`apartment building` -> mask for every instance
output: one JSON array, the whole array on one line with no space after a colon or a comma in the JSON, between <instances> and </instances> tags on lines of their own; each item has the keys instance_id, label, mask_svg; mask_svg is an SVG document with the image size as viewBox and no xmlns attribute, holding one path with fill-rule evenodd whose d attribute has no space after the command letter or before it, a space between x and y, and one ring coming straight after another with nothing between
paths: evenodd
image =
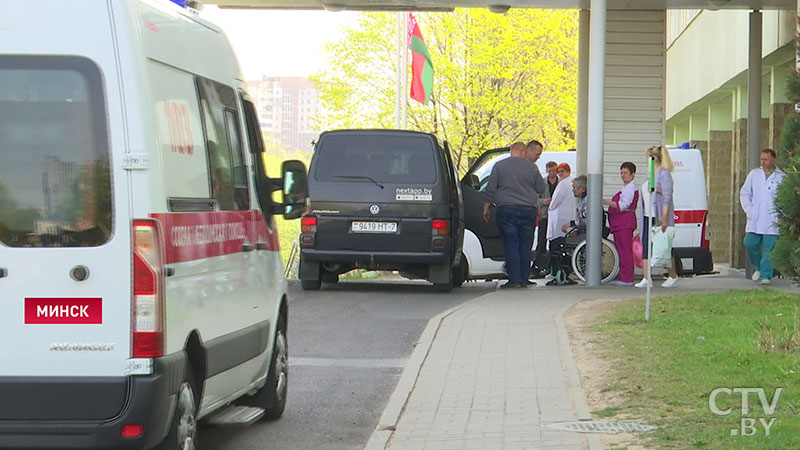
<instances>
[{"instance_id":1,"label":"apartment building","mask_svg":"<svg viewBox=\"0 0 800 450\"><path fill-rule=\"evenodd\" d=\"M299 151L310 152L313 148L312 142L317 138L318 134L313 128L313 121L319 109L319 91L314 88L312 83L309 79L301 77L273 77L265 76L260 80L247 81L248 89L255 102L262 130L276 144L288 151Z\"/></svg>"}]
</instances>

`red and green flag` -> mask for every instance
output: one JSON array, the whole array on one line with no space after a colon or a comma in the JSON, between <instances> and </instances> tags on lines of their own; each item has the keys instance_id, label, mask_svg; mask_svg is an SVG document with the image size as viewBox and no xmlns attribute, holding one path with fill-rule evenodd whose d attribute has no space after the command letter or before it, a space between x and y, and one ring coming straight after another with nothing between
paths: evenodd
<instances>
[{"instance_id":1,"label":"red and green flag","mask_svg":"<svg viewBox=\"0 0 800 450\"><path fill-rule=\"evenodd\" d=\"M427 104L432 92L434 71L431 58L417 22L412 13L409 13L408 32L408 46L412 53L412 81L410 94L411 98L420 102L420 103Z\"/></svg>"}]
</instances>

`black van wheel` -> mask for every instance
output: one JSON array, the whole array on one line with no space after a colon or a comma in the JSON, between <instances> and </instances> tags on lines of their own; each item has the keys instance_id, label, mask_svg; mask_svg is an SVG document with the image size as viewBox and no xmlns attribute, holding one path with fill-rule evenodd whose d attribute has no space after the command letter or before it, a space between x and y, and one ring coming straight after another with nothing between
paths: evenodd
<instances>
[{"instance_id":1,"label":"black van wheel","mask_svg":"<svg viewBox=\"0 0 800 450\"><path fill-rule=\"evenodd\" d=\"M301 288L304 290L319 290L321 286L321 274L324 272L319 263L315 262L308 263L301 257L299 262L298 277L301 282Z\"/></svg>"},{"instance_id":2,"label":"black van wheel","mask_svg":"<svg viewBox=\"0 0 800 450\"><path fill-rule=\"evenodd\" d=\"M446 293L447 292L451 292L453 288L452 282L448 282L446 283L434 283L434 289L438 292Z\"/></svg>"},{"instance_id":3,"label":"black van wheel","mask_svg":"<svg viewBox=\"0 0 800 450\"><path fill-rule=\"evenodd\" d=\"M459 264L452 269L452 285L455 289L459 287L465 282L468 275L468 264L465 255L462 254Z\"/></svg>"},{"instance_id":4,"label":"black van wheel","mask_svg":"<svg viewBox=\"0 0 800 450\"><path fill-rule=\"evenodd\" d=\"M240 404L262 408L266 411L264 416L265 420L275 420L281 417L285 408L288 389L288 351L286 319L285 315L281 313L274 337L274 346L270 362L269 370L265 384L257 393L250 397L241 398Z\"/></svg>"},{"instance_id":5,"label":"black van wheel","mask_svg":"<svg viewBox=\"0 0 800 450\"><path fill-rule=\"evenodd\" d=\"M320 277L322 282L327 283L338 283L339 279L339 275L336 273L329 272L323 269L322 269Z\"/></svg>"},{"instance_id":6,"label":"black van wheel","mask_svg":"<svg viewBox=\"0 0 800 450\"><path fill-rule=\"evenodd\" d=\"M177 402L171 425L168 433L165 439L155 448L158 450L193 450L197 448L197 424L196 417L197 401L194 394L195 392L193 387L194 379L192 372L188 369L178 393Z\"/></svg>"},{"instance_id":7,"label":"black van wheel","mask_svg":"<svg viewBox=\"0 0 800 450\"><path fill-rule=\"evenodd\" d=\"M301 288L304 290L319 290L321 286L321 281L319 280L301 280Z\"/></svg>"},{"instance_id":8,"label":"black van wheel","mask_svg":"<svg viewBox=\"0 0 800 450\"><path fill-rule=\"evenodd\" d=\"M453 287L453 276L454 272L453 268L448 265L433 265L428 267L428 280L433 283L434 287L437 292L450 292Z\"/></svg>"}]
</instances>

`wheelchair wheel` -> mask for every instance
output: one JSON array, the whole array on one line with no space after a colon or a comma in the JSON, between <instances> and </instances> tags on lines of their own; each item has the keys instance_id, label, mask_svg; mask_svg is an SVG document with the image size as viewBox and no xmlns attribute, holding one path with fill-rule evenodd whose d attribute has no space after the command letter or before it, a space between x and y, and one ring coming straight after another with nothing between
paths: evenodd
<instances>
[{"instance_id":1,"label":"wheelchair wheel","mask_svg":"<svg viewBox=\"0 0 800 450\"><path fill-rule=\"evenodd\" d=\"M613 243L607 239L602 239L602 255L601 259L602 263L601 283L604 284L614 279L617 275L619 271L619 255ZM585 282L586 264L586 239L576 246L571 255L571 264L574 272L579 279Z\"/></svg>"}]
</instances>

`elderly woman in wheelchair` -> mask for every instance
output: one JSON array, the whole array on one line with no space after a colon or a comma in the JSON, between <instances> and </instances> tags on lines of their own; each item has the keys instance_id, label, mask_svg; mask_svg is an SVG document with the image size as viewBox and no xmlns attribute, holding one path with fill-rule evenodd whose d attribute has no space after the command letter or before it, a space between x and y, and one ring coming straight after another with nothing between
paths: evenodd
<instances>
[{"instance_id":1,"label":"elderly woman in wheelchair","mask_svg":"<svg viewBox=\"0 0 800 450\"><path fill-rule=\"evenodd\" d=\"M535 255L533 273L549 269L554 278L545 284L549 286L577 284L570 276L573 272L581 281L585 281L586 267L586 222L588 210L586 194L586 176L578 176L572 180L572 194L577 201L574 218L568 221L562 221L561 228L562 235L550 239L549 252ZM601 282L605 283L613 279L619 271L619 256L612 242L606 239L610 231L606 224L607 215L604 211L603 239L602 244L602 269Z\"/></svg>"}]
</instances>

